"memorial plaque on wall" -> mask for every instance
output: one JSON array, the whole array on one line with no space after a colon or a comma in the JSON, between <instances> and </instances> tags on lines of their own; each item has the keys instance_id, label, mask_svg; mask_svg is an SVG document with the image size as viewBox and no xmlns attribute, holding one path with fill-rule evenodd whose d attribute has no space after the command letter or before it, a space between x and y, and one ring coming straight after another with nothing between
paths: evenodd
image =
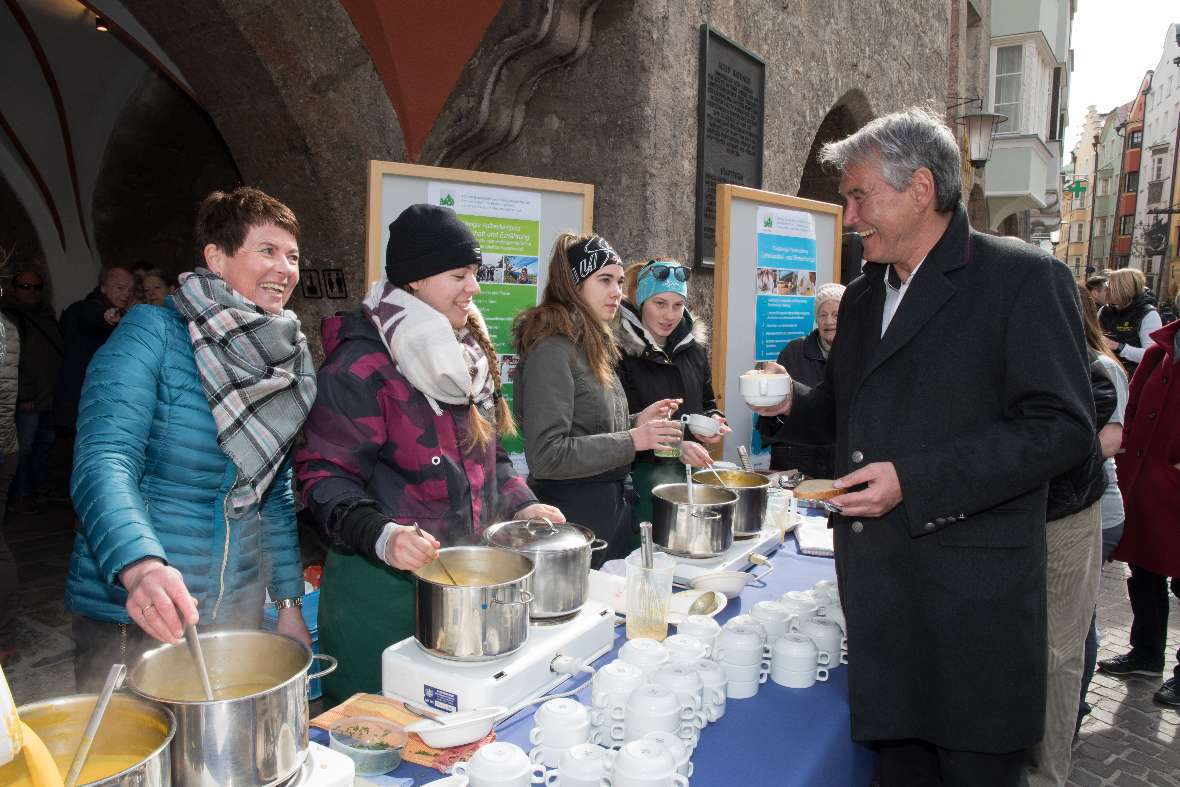
<instances>
[{"instance_id":1,"label":"memorial plaque on wall","mask_svg":"<svg viewBox=\"0 0 1180 787\"><path fill-rule=\"evenodd\" d=\"M706 25L702 25L698 122L697 212L696 221L696 256L698 261L711 266L715 255L716 187L718 183L729 183L752 188L761 188L762 180L765 85L765 62Z\"/></svg>"}]
</instances>

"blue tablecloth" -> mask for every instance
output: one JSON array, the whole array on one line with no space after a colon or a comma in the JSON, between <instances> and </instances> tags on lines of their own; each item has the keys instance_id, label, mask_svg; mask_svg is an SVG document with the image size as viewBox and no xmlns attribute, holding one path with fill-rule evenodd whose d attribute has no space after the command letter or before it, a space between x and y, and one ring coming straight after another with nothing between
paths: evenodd
<instances>
[{"instance_id":1,"label":"blue tablecloth","mask_svg":"<svg viewBox=\"0 0 1180 787\"><path fill-rule=\"evenodd\" d=\"M728 701L724 718L706 726L692 758L695 770L691 782L694 787L771 784L781 787L869 785L876 756L870 748L851 741L847 689L847 668L831 669L829 680L804 690L787 689L768 681L754 698ZM731 600L717 618L721 622L750 609L757 601L777 598L787 591L808 589L818 580L835 578L832 559L799 555L792 538L770 558L774 569L765 580L752 582L739 598ZM530 746L527 737L533 725L532 711L524 711L497 730L497 739L513 742L528 752ZM399 779L411 778L416 786L442 777L441 773L406 762L390 775ZM625 629L619 626L614 650L595 663L597 667L617 657L617 650L625 641ZM327 744L327 734L312 727L311 739ZM589 684L577 696L589 705ZM569 683L554 692L569 690Z\"/></svg>"}]
</instances>

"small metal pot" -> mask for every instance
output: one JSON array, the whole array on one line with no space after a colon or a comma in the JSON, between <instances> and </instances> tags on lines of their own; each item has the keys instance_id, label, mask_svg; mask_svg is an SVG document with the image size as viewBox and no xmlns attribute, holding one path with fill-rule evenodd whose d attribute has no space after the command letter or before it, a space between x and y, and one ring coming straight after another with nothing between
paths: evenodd
<instances>
[{"instance_id":1,"label":"small metal pot","mask_svg":"<svg viewBox=\"0 0 1180 787\"><path fill-rule=\"evenodd\" d=\"M104 715L83 771L79 784L106 787L168 787L172 784L169 747L176 728L175 718L169 710L124 694L114 694ZM61 697L22 706L16 710L19 718L35 731L56 761L71 763L98 696L92 694ZM16 760L0 769L0 784L15 784L22 779L32 780L20 756ZM96 780L89 775L108 763L116 772ZM126 761L126 767L119 768L120 761Z\"/></svg>"},{"instance_id":2,"label":"small metal pot","mask_svg":"<svg viewBox=\"0 0 1180 787\"><path fill-rule=\"evenodd\" d=\"M654 543L667 553L690 558L709 558L719 556L729 549L734 539L734 519L738 495L727 490L699 484L693 487L693 504L689 505L685 483L659 485L653 488L652 534Z\"/></svg>"},{"instance_id":3,"label":"small metal pot","mask_svg":"<svg viewBox=\"0 0 1180 787\"><path fill-rule=\"evenodd\" d=\"M257 630L202 633L200 640L215 695L230 697L206 702L187 644L166 645L145 653L129 674L126 685L139 696L166 706L175 716L177 726L171 749L173 783L187 787L266 787L283 783L300 769L308 753L308 681L332 673L337 663L332 657L313 653L303 643L279 634ZM309 675L307 671L313 659L327 661L329 668Z\"/></svg>"},{"instance_id":4,"label":"small metal pot","mask_svg":"<svg viewBox=\"0 0 1180 787\"><path fill-rule=\"evenodd\" d=\"M770 481L766 476L753 472L738 470L703 470L695 473L692 478L699 484L734 492L739 497L733 519L734 534L735 538L746 538L755 536L761 533L768 503Z\"/></svg>"},{"instance_id":5,"label":"small metal pot","mask_svg":"<svg viewBox=\"0 0 1180 787\"><path fill-rule=\"evenodd\" d=\"M486 661L513 653L523 645L528 635L529 608L534 596L527 588L535 568L529 558L510 551L484 546L447 547L438 551L440 557L458 584L450 584L438 560L415 570L415 640L426 652L444 659L472 662Z\"/></svg>"},{"instance_id":6,"label":"small metal pot","mask_svg":"<svg viewBox=\"0 0 1180 787\"><path fill-rule=\"evenodd\" d=\"M534 573L528 588L534 594L529 616L535 620L567 617L579 611L588 597L591 553L606 548L608 542L597 538L589 528L571 523L555 524L546 519L536 518L528 520L512 520L494 524L484 534L484 540L490 546L524 555L534 563Z\"/></svg>"}]
</instances>

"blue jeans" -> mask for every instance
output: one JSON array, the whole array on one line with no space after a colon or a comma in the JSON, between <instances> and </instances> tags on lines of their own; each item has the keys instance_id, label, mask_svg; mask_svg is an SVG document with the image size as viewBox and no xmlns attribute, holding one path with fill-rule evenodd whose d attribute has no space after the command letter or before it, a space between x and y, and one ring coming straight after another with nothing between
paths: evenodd
<instances>
[{"instance_id":1,"label":"blue jeans","mask_svg":"<svg viewBox=\"0 0 1180 787\"><path fill-rule=\"evenodd\" d=\"M48 485L48 468L49 452L55 438L53 416L51 411L41 412L22 411L18 409L15 413L15 421L18 437L20 458L18 468L9 491L11 497L24 496L44 491Z\"/></svg>"},{"instance_id":2,"label":"blue jeans","mask_svg":"<svg viewBox=\"0 0 1180 787\"><path fill-rule=\"evenodd\" d=\"M1099 642L1099 635L1096 624L1096 613L1095 613L1084 645L1085 649L1078 722L1079 727L1083 717L1090 712L1090 707L1086 701L1087 692L1096 667ZM1102 531L1102 562L1106 563L1120 540L1123 532L1123 523Z\"/></svg>"}]
</instances>

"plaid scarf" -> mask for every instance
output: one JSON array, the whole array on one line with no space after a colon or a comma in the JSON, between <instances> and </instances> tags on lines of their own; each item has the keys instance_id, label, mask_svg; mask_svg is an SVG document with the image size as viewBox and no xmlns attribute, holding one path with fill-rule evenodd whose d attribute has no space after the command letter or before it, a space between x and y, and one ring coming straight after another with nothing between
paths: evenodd
<instances>
[{"instance_id":1,"label":"plaid scarf","mask_svg":"<svg viewBox=\"0 0 1180 787\"><path fill-rule=\"evenodd\" d=\"M424 394L436 415L442 415L437 401L455 405L475 404L486 417L491 413L494 401L489 363L496 359L489 359L468 326L455 331L444 315L401 288L382 280L374 284L364 301L364 311L377 328L390 355L398 369L415 389ZM483 328L482 316L473 305L472 313L477 323Z\"/></svg>"},{"instance_id":2,"label":"plaid scarf","mask_svg":"<svg viewBox=\"0 0 1180 787\"><path fill-rule=\"evenodd\" d=\"M179 313L186 319L200 378L217 427L219 444L238 472L228 498L236 514L261 501L309 413L316 395L316 373L298 319L292 310L273 315L229 288L221 278L202 267L180 276L180 286L172 296Z\"/></svg>"}]
</instances>

